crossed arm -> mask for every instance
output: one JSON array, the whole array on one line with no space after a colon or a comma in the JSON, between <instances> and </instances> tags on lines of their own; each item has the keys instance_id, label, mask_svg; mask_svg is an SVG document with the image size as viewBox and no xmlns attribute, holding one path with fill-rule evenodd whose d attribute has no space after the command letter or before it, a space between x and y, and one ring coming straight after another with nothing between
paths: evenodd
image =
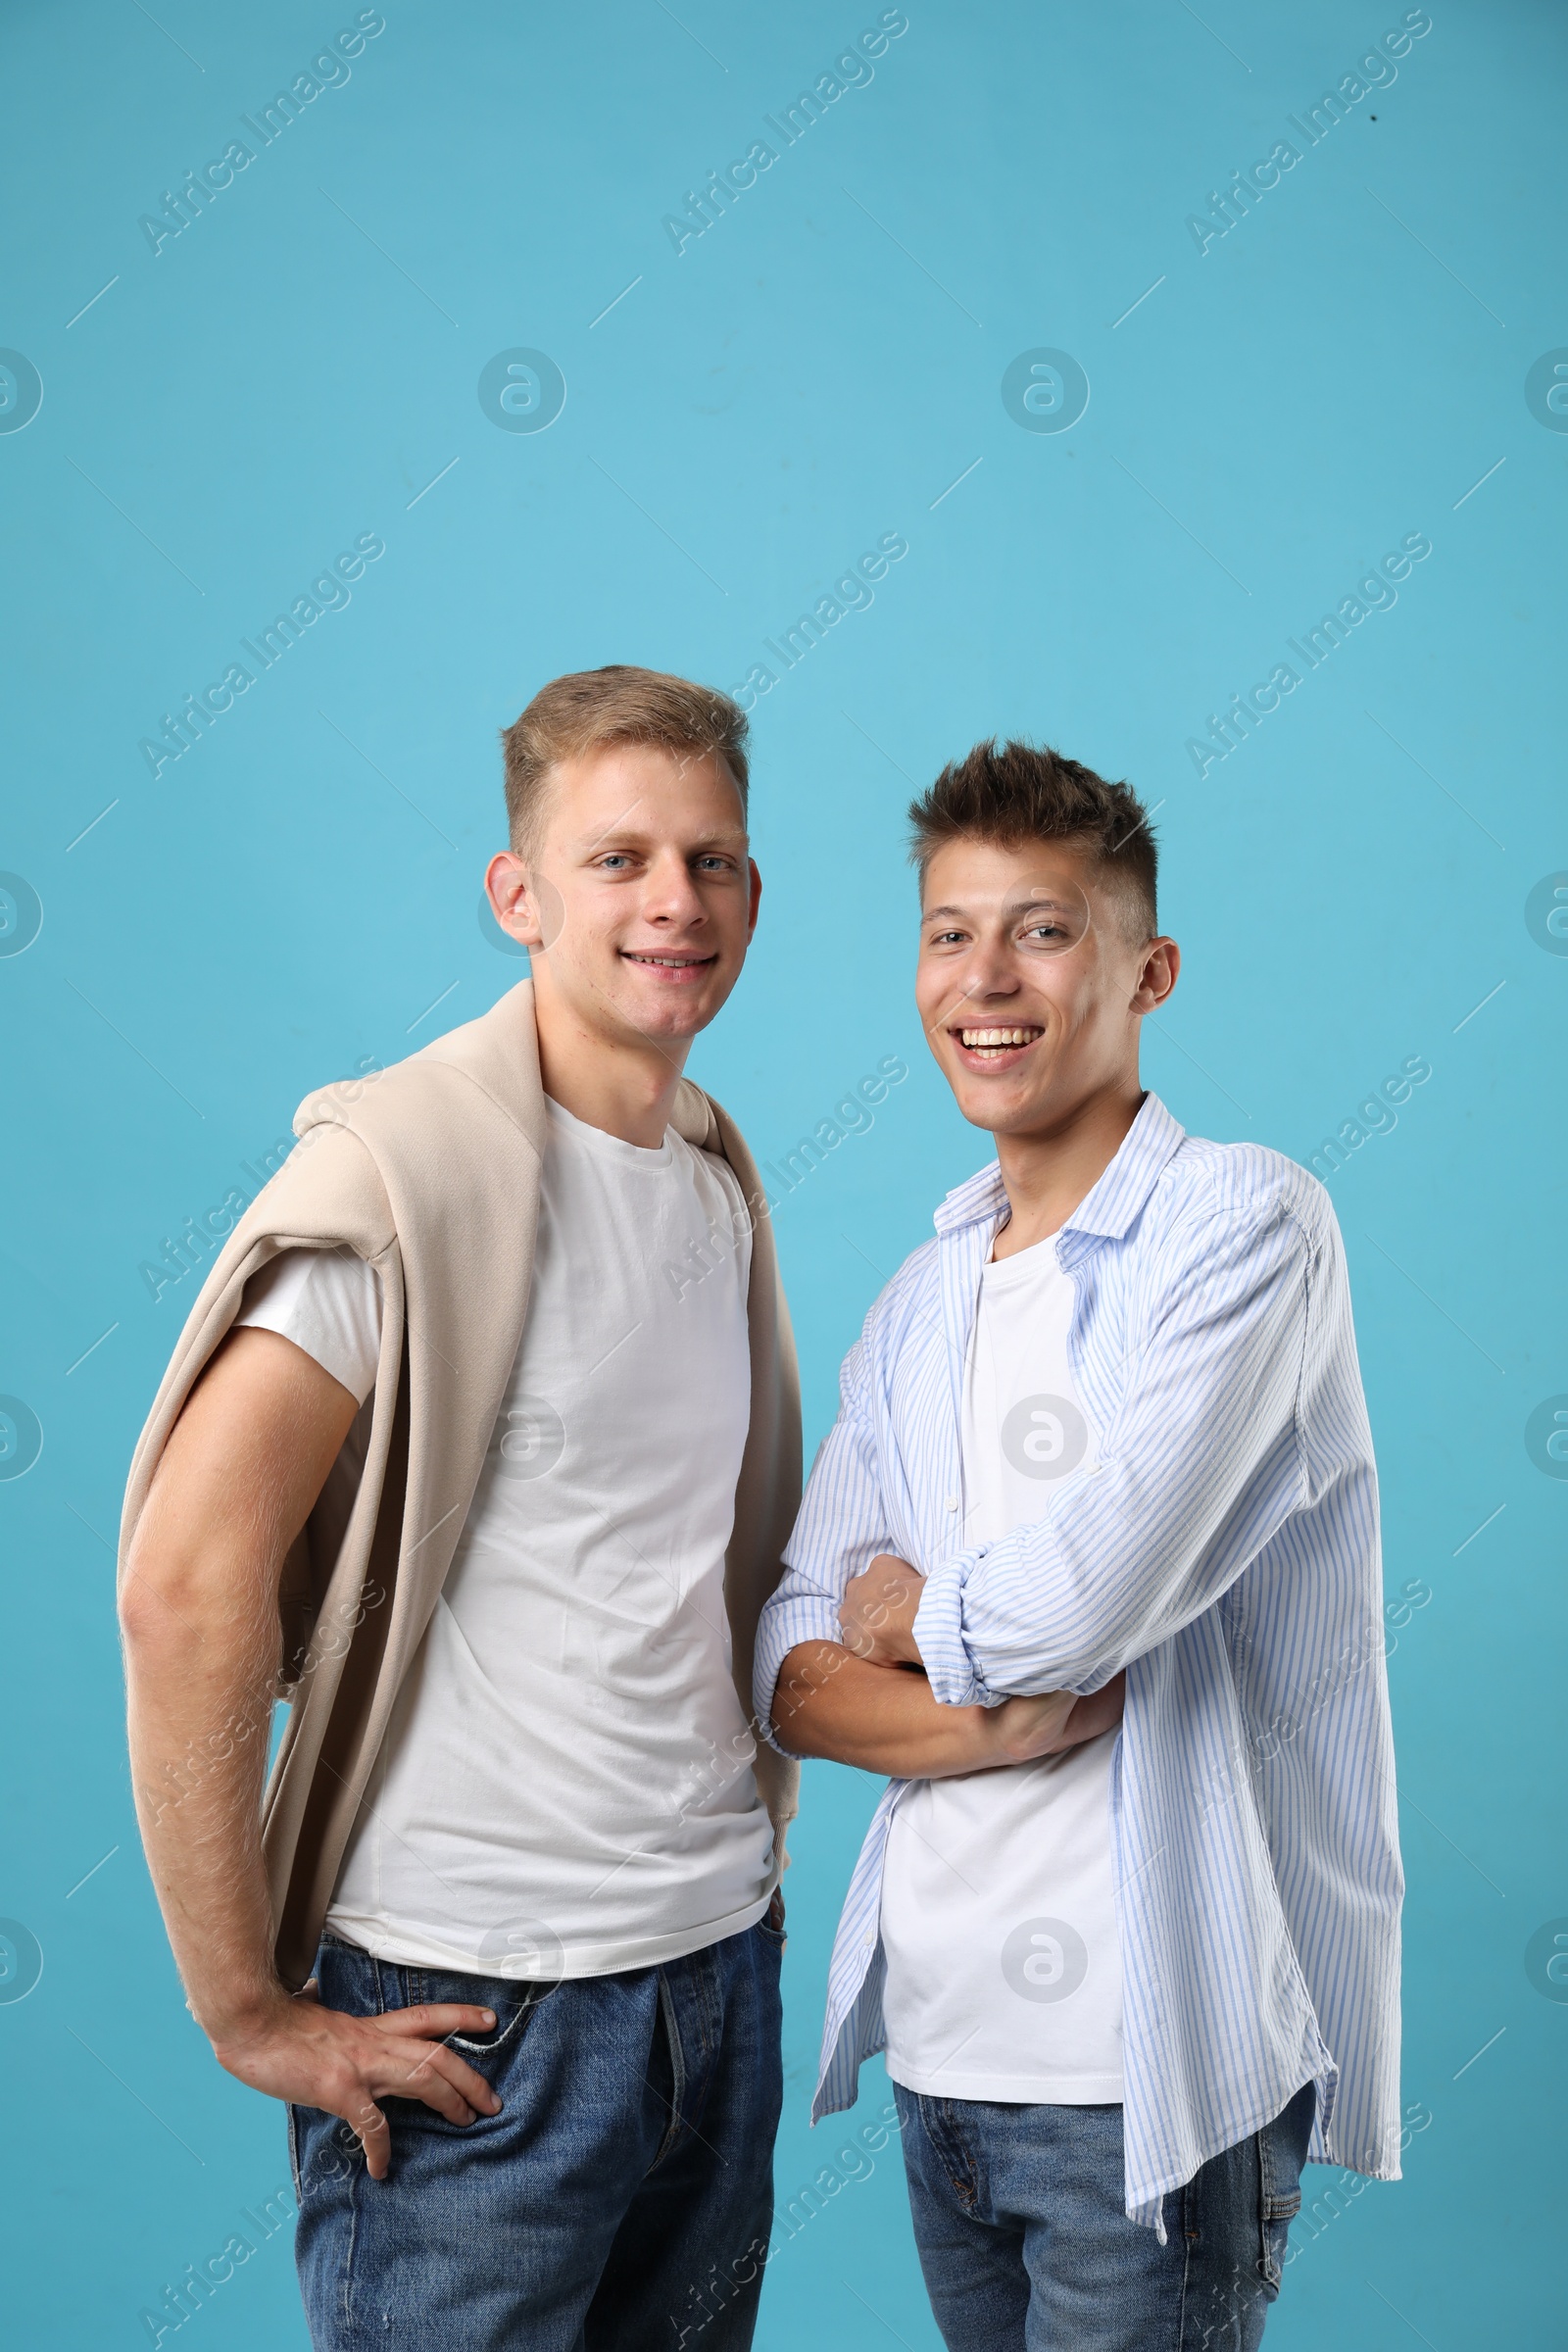
<instances>
[{"instance_id":1,"label":"crossed arm","mask_svg":"<svg viewBox=\"0 0 1568 2352\"><path fill-rule=\"evenodd\" d=\"M1164 1289L1101 1472L1062 1491L1043 1516L983 1548L934 1561L928 1580L888 1550L876 1396L877 1308L843 1369L840 1415L819 1457L791 1544L792 1565L765 1612L759 1661L793 1634L772 1697L772 1728L781 1746L908 1777L938 1777L1039 1756L1094 1736L1119 1716L1125 1668L1212 1606L1302 1497L1304 1476L1296 1414L1311 1316L1329 1346L1349 1347L1343 1255L1332 1224L1309 1237L1294 1204L1269 1195L1245 1215L1219 1208L1190 1219L1172 1244Z\"/></svg>"},{"instance_id":2,"label":"crossed arm","mask_svg":"<svg viewBox=\"0 0 1568 2352\"><path fill-rule=\"evenodd\" d=\"M900 1779L937 1779L1013 1764L1053 1754L1097 1737L1121 1718L1125 1676L1119 1675L1089 1698L1062 1691L1008 1698L997 1706L940 1704L923 1673L911 1631L924 1579L908 1563L892 1554L877 1554L864 1572L849 1581L839 1609L843 1642L809 1641L788 1650L779 1673L770 1720L778 1742L793 1753L828 1758Z\"/></svg>"},{"instance_id":3,"label":"crossed arm","mask_svg":"<svg viewBox=\"0 0 1568 2352\"><path fill-rule=\"evenodd\" d=\"M440 2037L493 2027L492 2013L444 2003L359 2019L321 2007L312 1988L291 1996L272 1967L273 1929L259 1830L260 1799L280 1648L278 1591L283 1559L312 1508L359 1409L355 1397L292 1342L268 1331L231 1333L197 1385L172 1433L133 1541L121 1599L133 1786L147 1857L190 2007L225 2069L257 2089L342 2117L362 2139L372 2178L386 2175L390 2133L378 2101L391 2094L420 2099L460 2126L500 2106L489 2086Z\"/></svg>"}]
</instances>

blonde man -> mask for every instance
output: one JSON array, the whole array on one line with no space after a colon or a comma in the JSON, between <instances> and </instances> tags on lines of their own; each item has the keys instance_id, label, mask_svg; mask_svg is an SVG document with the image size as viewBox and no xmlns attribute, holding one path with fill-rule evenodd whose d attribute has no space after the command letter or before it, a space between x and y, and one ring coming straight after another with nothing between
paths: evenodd
<instances>
[{"instance_id":1,"label":"blonde man","mask_svg":"<svg viewBox=\"0 0 1568 2352\"><path fill-rule=\"evenodd\" d=\"M617 666L555 680L504 735L511 843L486 874L496 920L532 954L532 976L483 1016L363 1086L328 1087L300 1112L301 1146L242 1217L197 1301L136 1454L125 1512L121 1588L133 1769L147 1853L191 2008L229 2073L289 2105L303 2295L317 2347L402 2336L450 2351L666 2345L719 2259L735 2273L704 2352L749 2344L768 2229L779 2079L780 1874L794 1774L749 1733L752 1642L799 1495L799 1411L792 1343L754 1163L726 1114L680 1074L691 1042L730 996L756 926L760 882L748 851L746 719L724 695L662 674ZM279 1689L292 1713L263 1800L268 1723Z\"/></svg>"}]
</instances>

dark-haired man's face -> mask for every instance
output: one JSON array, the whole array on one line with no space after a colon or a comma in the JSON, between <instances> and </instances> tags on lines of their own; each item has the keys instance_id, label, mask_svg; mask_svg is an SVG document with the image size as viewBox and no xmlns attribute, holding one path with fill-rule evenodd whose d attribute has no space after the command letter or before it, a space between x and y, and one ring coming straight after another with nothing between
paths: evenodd
<instances>
[{"instance_id":1,"label":"dark-haired man's face","mask_svg":"<svg viewBox=\"0 0 1568 2352\"><path fill-rule=\"evenodd\" d=\"M1077 843L1031 843L1013 849L962 837L940 847L927 865L923 891L916 997L929 1043L966 1120L995 1134L1044 1133L1077 1113L1095 1095L1137 1080L1140 1019L1168 997L1180 962L1174 941L1145 936L1144 919L1125 892L1104 886L1091 852Z\"/></svg>"}]
</instances>

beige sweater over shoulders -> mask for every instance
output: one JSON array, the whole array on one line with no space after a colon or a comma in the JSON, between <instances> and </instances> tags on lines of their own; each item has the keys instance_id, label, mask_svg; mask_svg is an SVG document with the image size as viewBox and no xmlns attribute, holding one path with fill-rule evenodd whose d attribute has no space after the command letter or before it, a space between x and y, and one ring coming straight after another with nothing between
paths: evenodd
<instances>
[{"instance_id":1,"label":"beige sweater over shoulders","mask_svg":"<svg viewBox=\"0 0 1568 2352\"><path fill-rule=\"evenodd\" d=\"M376 1267L383 1290L382 1349L358 1476L331 1478L285 1566L280 1595L283 1687L292 1710L264 1804L264 1838L281 1980L295 1988L308 1979L341 1859L397 1696L438 1598L468 1510L521 1333L530 1288L546 1125L530 982L522 982L484 1015L382 1073L324 1089L303 1104L293 1123L301 1143L238 1222L195 1301L133 1456L122 1524L121 1572L165 1444L193 1384L239 1312L245 1282L275 1254L291 1248L348 1248ZM775 1585L801 1493L799 1379L763 1189L734 1123L699 1088L682 1081L671 1121L686 1141L725 1158L737 1175L755 1226L748 1300L753 1400L724 1577L736 1687L748 1722L757 1619ZM759 1740L756 1774L773 1822L780 1870L786 1822L795 1809L798 1769Z\"/></svg>"}]
</instances>

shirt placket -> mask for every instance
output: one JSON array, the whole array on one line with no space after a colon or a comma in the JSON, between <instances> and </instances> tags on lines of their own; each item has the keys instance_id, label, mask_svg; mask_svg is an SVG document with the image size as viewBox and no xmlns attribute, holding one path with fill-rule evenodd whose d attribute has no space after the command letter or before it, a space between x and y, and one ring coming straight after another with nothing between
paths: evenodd
<instances>
[{"instance_id":1,"label":"shirt placket","mask_svg":"<svg viewBox=\"0 0 1568 2352\"><path fill-rule=\"evenodd\" d=\"M1001 1215L998 1208L942 1232L939 1247L943 1338L949 1380L949 1406L931 1452L932 1488L926 1501L936 1537L931 1558L938 1561L963 1549L964 1501L961 1451L962 1407L968 1353L977 1313L982 1269Z\"/></svg>"}]
</instances>

